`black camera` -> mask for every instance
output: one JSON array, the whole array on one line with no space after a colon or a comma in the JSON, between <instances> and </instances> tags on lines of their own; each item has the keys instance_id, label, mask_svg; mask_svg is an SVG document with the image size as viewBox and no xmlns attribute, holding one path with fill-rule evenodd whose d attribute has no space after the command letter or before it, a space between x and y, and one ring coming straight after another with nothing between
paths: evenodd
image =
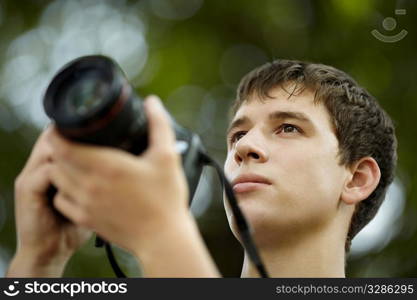
<instances>
[{"instance_id":1,"label":"black camera","mask_svg":"<svg viewBox=\"0 0 417 300\"><path fill-rule=\"evenodd\" d=\"M148 146L148 127L142 99L136 95L120 67L110 58L99 55L81 57L66 64L53 78L46 91L43 102L46 114L53 120L59 132L65 137L75 141L120 148L137 155L141 154ZM199 155L205 151L198 135L180 126L171 118L177 141L177 150L181 153L184 170L188 183L190 199L190 204L199 181L203 166Z\"/></svg>"}]
</instances>

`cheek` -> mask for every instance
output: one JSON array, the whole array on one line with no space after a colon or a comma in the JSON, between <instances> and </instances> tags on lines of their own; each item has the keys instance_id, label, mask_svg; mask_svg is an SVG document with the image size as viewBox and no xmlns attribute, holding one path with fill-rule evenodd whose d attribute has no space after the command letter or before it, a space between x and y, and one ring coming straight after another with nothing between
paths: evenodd
<instances>
[{"instance_id":1,"label":"cheek","mask_svg":"<svg viewBox=\"0 0 417 300\"><path fill-rule=\"evenodd\" d=\"M236 165L233 160L232 158L233 156L231 152L228 152L224 166L224 172L226 176L230 181L231 177L231 176L233 172L236 167Z\"/></svg>"},{"instance_id":2,"label":"cheek","mask_svg":"<svg viewBox=\"0 0 417 300\"><path fill-rule=\"evenodd\" d=\"M328 157L320 156L322 157L317 157L316 161L310 165L308 169L306 167L306 172L309 177L309 186L312 190L312 191L316 196L313 198L315 203L328 207L330 209L336 208L339 201L342 185L341 168L336 161Z\"/></svg>"},{"instance_id":3,"label":"cheek","mask_svg":"<svg viewBox=\"0 0 417 300\"><path fill-rule=\"evenodd\" d=\"M337 163L334 152L319 148L311 149L304 147L298 150L289 151L285 157L279 158L274 163L281 167L276 169L276 174L277 182L279 186L278 190L283 197L287 198L291 198L291 201L300 202L307 206L312 207L318 204L323 205L325 201L330 205L337 200L337 195L340 184L340 167Z\"/></svg>"},{"instance_id":4,"label":"cheek","mask_svg":"<svg viewBox=\"0 0 417 300\"><path fill-rule=\"evenodd\" d=\"M336 149L323 149L318 153L313 158L314 175L316 176L316 184L325 192L331 197L336 198L333 200L337 200L341 190L343 182L344 167L339 165Z\"/></svg>"}]
</instances>

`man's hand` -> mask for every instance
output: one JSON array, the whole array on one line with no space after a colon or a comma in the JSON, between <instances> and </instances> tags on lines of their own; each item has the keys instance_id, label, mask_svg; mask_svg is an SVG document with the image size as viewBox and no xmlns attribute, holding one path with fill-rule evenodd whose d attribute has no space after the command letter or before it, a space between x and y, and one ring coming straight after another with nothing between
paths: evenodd
<instances>
[{"instance_id":1,"label":"man's hand","mask_svg":"<svg viewBox=\"0 0 417 300\"><path fill-rule=\"evenodd\" d=\"M33 149L31 155L24 168L15 181L15 211L17 238L17 250L7 273L8 277L57 277L62 275L66 263L74 252L91 236L91 231L66 221L54 211L46 196L46 192L51 183L49 175L51 164L51 158L52 150L48 142L48 138L53 128L48 128L39 138Z\"/></svg>"},{"instance_id":2,"label":"man's hand","mask_svg":"<svg viewBox=\"0 0 417 300\"><path fill-rule=\"evenodd\" d=\"M147 277L198 277L218 276L218 273L206 249L194 220L188 209L188 189L179 154L175 151L175 135L168 115L157 97L151 96L144 102L149 126L149 145L145 152L138 156L113 148L75 143L63 138L55 130L48 137L53 149L52 157L53 161L49 176L60 192L54 200L55 206L60 212L75 223L93 230L106 240L125 248L140 259Z\"/></svg>"},{"instance_id":3,"label":"man's hand","mask_svg":"<svg viewBox=\"0 0 417 300\"><path fill-rule=\"evenodd\" d=\"M188 190L184 173L181 164L181 158L175 149L175 136L170 123L169 117L158 98L150 97L145 103L149 127L149 146L143 154L136 156L121 150L113 148L76 143L61 137L55 128L50 128L42 135L35 148L29 161L16 182L16 215L19 241L18 250L9 270L8 276L56 276L62 273L63 267L70 256L91 234L83 228L92 229L105 239L130 251L141 260L146 276L151 277L207 277L218 276L218 272L206 248L193 218L188 210ZM55 208L72 222L65 221L52 211L45 196L45 191L51 183L57 188L58 192L52 201ZM36 267L31 267L36 261Z\"/></svg>"},{"instance_id":4,"label":"man's hand","mask_svg":"<svg viewBox=\"0 0 417 300\"><path fill-rule=\"evenodd\" d=\"M181 166L181 159L175 150L175 136L166 112L158 99L150 97L145 103L149 125L149 146L143 154L136 156L119 149L107 147L88 145L72 142L60 136L57 131L53 131L48 137L53 149L52 154L53 163L50 170L50 178L60 192L54 199L55 206L64 215L77 224L94 230L102 237L132 252L136 250L138 243L146 243L149 232L157 232L160 227L165 225L170 226L184 219L188 213L188 190L184 173Z\"/></svg>"}]
</instances>

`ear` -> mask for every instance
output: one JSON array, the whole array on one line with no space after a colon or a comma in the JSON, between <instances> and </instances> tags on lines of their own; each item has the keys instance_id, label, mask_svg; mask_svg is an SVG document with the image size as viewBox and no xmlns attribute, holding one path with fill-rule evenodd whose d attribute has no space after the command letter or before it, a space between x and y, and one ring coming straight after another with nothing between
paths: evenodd
<instances>
[{"instance_id":1,"label":"ear","mask_svg":"<svg viewBox=\"0 0 417 300\"><path fill-rule=\"evenodd\" d=\"M346 181L341 195L341 199L344 203L349 204L356 204L365 199L374 191L378 184L380 180L381 175L379 167L376 161L371 157L364 157L350 167L350 173Z\"/></svg>"}]
</instances>

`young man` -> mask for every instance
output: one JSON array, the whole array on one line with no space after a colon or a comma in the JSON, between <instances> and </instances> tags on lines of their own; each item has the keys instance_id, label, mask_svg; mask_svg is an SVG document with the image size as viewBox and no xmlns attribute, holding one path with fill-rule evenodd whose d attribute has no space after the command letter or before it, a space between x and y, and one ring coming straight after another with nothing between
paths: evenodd
<instances>
[{"instance_id":1,"label":"young man","mask_svg":"<svg viewBox=\"0 0 417 300\"><path fill-rule=\"evenodd\" d=\"M233 119L227 133L228 153L224 171L232 182L239 204L254 230L253 235L267 270L272 277L345 277L345 254L349 249L351 240L375 215L393 178L396 160L396 140L391 120L372 97L346 74L329 66L295 61L279 60L260 67L245 76L239 86L233 110ZM118 150L77 144L64 140L51 127L41 136L27 164L16 182L16 212L18 239L18 247L7 276L60 276L69 257L89 236L89 229L95 231L106 239L132 252L141 261L146 277L217 277L219 273L204 244L187 206L187 189L179 158L174 149L174 136L167 117L158 100L153 97L145 102L150 124L150 146L144 154L137 157ZM64 222L51 211L44 196L45 190L51 182L58 187L59 193L54 200L55 207L73 223ZM257 272L245 254L241 277L257 277ZM231 211L225 201L226 212L233 233L239 239Z\"/></svg>"}]
</instances>

